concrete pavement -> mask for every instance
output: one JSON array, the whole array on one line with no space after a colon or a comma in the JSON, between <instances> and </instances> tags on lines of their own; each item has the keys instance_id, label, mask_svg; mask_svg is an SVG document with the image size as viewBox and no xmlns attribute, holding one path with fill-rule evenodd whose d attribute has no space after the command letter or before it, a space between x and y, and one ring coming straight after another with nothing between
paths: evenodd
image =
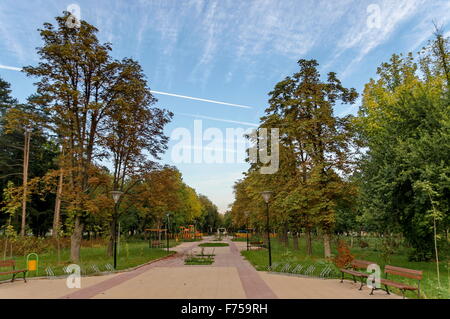
<instances>
[{"instance_id":1,"label":"concrete pavement","mask_svg":"<svg viewBox=\"0 0 450 319\"><path fill-rule=\"evenodd\" d=\"M184 259L187 253L198 253L202 249L198 247L199 242L193 242L183 243L173 248L177 253L165 259L151 263L130 271L102 276L82 277L81 289L69 289L66 285L66 279L29 279L27 283L19 280L13 283L6 283L0 284L0 299L11 298L48 298L81 299L92 298L97 299L112 298L161 299L182 298L197 299L201 298L212 299L220 298L225 299L236 299L251 298L255 299L276 298L293 298L297 299L322 298L347 298L354 299L401 298L395 295L388 296L382 291L376 291L373 296L369 296L369 290L365 287L361 292L358 285L346 280L342 284L336 279L327 280L258 272L240 255L240 250L245 249L245 243L227 241L230 247L205 247L205 253L215 251L215 261L212 265L198 266L190 266L184 265ZM212 240L208 237L204 241Z\"/></svg>"}]
</instances>

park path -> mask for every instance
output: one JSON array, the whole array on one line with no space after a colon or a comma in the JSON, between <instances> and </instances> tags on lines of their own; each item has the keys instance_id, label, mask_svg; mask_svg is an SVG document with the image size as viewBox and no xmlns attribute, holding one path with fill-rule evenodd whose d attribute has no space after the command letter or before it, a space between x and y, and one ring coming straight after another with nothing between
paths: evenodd
<instances>
[{"instance_id":1,"label":"park path","mask_svg":"<svg viewBox=\"0 0 450 319\"><path fill-rule=\"evenodd\" d=\"M25 285L22 281L0 284L0 299L9 298L26 298L95 299L114 298L159 299L169 299L173 298L186 299L241 299L292 298L296 299L307 298L345 298L356 299L401 298L394 295L388 296L383 292L377 292L371 297L367 288L359 291L357 285L349 281L342 283L337 280L328 280L298 277L256 271L240 254L241 250L245 249L245 242L235 242L225 239L229 247L205 247L205 253L215 251L215 261L212 265L192 266L184 265L184 259L187 254L200 252L199 242L186 242L171 249L177 252L169 257L142 266L133 270L102 276L82 277L82 288L75 290L66 287L66 279L30 279ZM212 238L206 238L201 242L206 242Z\"/></svg>"},{"instance_id":2,"label":"park path","mask_svg":"<svg viewBox=\"0 0 450 319\"><path fill-rule=\"evenodd\" d=\"M184 265L185 254L192 252L196 253L201 250L198 246L201 242L190 243L187 245L183 244L177 247L177 253L169 257L144 266L132 271L124 273L99 283L61 297L66 299L107 298L119 298L125 296L142 297L140 298L157 297L169 298L173 296L178 296L180 291L186 290L188 297L199 296L213 296L231 298L276 299L276 295L253 267L240 255L240 251L234 242L226 240L230 247L223 247L205 248L205 253L214 249L215 261L212 266L190 266ZM177 286L176 282L185 284L186 279L192 280L187 288ZM141 284L147 282L158 289L152 289ZM235 284L227 288L227 282ZM211 287L211 282L215 283L215 287ZM137 291L141 292L136 296Z\"/></svg>"}]
</instances>

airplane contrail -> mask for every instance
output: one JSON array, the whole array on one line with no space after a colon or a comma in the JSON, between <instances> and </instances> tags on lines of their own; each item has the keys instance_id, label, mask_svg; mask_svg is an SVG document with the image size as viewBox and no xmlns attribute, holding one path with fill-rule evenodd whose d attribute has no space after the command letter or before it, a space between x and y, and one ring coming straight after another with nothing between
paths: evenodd
<instances>
[{"instance_id":1,"label":"airplane contrail","mask_svg":"<svg viewBox=\"0 0 450 319\"><path fill-rule=\"evenodd\" d=\"M193 100L210 103L225 105L235 107L249 109L253 108L253 107L245 105L231 103L213 100L207 99L188 96L171 93L153 90L151 90L152 93L157 94L175 97L180 98ZM3 69L16 71L20 71L23 69L22 68L3 65L0 64L0 69Z\"/></svg>"},{"instance_id":2,"label":"airplane contrail","mask_svg":"<svg viewBox=\"0 0 450 319\"><path fill-rule=\"evenodd\" d=\"M0 64L0 69L3 69L17 71L21 71L22 69L23 68L9 66L3 65Z\"/></svg>"},{"instance_id":3,"label":"airplane contrail","mask_svg":"<svg viewBox=\"0 0 450 319\"><path fill-rule=\"evenodd\" d=\"M250 109L252 108L251 106L236 104L207 99L200 98L170 93L158 91L151 90L152 93L170 96L187 99L200 101L205 102L218 104L225 105L242 108Z\"/></svg>"}]
</instances>

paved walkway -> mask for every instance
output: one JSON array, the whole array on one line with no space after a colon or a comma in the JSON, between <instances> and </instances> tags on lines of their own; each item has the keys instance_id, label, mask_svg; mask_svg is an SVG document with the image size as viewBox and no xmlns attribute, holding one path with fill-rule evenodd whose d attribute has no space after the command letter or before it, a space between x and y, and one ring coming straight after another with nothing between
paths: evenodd
<instances>
[{"instance_id":1,"label":"paved walkway","mask_svg":"<svg viewBox=\"0 0 450 319\"><path fill-rule=\"evenodd\" d=\"M30 279L26 284L19 280L13 283L0 284L0 298L62 298L66 299L107 298L159 298L163 299L178 298L188 298L192 299L205 298L239 299L248 298L256 299L277 298L349 298L354 299L401 298L395 295L387 296L383 291L376 291L374 296L369 296L368 288L358 291L359 286L347 280L341 284L339 280L334 279L328 280L298 277L261 272L257 272L240 254L240 250L245 249L245 243L226 240L230 247L205 247L205 253L210 252L214 249L215 261L212 265L204 266L190 266L184 265L184 258L187 253L200 252L199 242L191 243L183 243L173 248L177 253L167 258L141 267L131 271L101 276L83 277L80 289L67 289L65 279Z\"/></svg>"}]
</instances>

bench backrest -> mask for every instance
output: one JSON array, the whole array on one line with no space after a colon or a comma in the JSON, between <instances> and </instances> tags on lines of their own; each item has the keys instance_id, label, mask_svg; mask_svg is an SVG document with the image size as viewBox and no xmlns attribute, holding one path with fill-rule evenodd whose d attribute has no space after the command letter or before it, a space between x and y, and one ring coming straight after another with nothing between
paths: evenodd
<instances>
[{"instance_id":1,"label":"bench backrest","mask_svg":"<svg viewBox=\"0 0 450 319\"><path fill-rule=\"evenodd\" d=\"M362 260L358 260L354 259L351 263L352 268L358 269L362 269L361 268L367 269L368 266L372 264L376 264L376 263L369 261Z\"/></svg>"},{"instance_id":2,"label":"bench backrest","mask_svg":"<svg viewBox=\"0 0 450 319\"><path fill-rule=\"evenodd\" d=\"M423 271L399 267L394 266L386 265L384 269L385 274L389 274L401 276L408 278L419 280L421 280L422 279Z\"/></svg>"},{"instance_id":3,"label":"bench backrest","mask_svg":"<svg viewBox=\"0 0 450 319\"><path fill-rule=\"evenodd\" d=\"M14 267L15 265L15 261L13 260L1 260L0 263L0 267Z\"/></svg>"}]
</instances>

